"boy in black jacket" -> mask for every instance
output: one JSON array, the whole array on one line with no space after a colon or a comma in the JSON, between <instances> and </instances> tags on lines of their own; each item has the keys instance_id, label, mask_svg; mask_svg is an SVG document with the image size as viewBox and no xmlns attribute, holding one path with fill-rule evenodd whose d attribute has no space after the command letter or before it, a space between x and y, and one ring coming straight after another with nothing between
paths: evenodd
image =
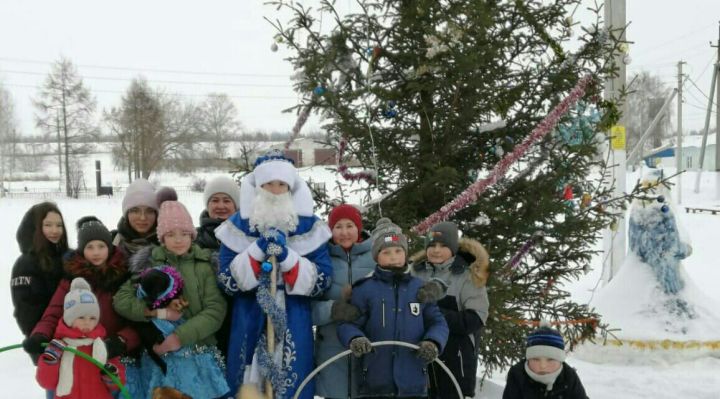
<instances>
[{"instance_id":1,"label":"boy in black jacket","mask_svg":"<svg viewBox=\"0 0 720 399\"><path fill-rule=\"evenodd\" d=\"M476 378L478 362L477 350L481 330L487 320L489 305L488 295L485 285L488 273L488 253L478 241L467 238L460 239L457 225L452 222L442 222L432 226L427 236L425 250L413 256L412 274L426 281L425 286L419 290L418 297L421 302L436 301L448 324L450 333L446 347L440 358L450 370L459 384L464 396L471 397L475 396ZM439 366L433 364L429 366L430 388L430 399L457 399L458 395L451 379ZM429 292L433 282L440 285L434 294ZM439 295L446 295L440 299Z\"/></svg>"},{"instance_id":2,"label":"boy in black jacket","mask_svg":"<svg viewBox=\"0 0 720 399\"><path fill-rule=\"evenodd\" d=\"M526 358L513 366L508 373L506 386L503 395L503 399L528 399L541 398L588 399L584 388L575 370L565 363L564 339L559 332L543 322L540 327L527 336Z\"/></svg>"}]
</instances>

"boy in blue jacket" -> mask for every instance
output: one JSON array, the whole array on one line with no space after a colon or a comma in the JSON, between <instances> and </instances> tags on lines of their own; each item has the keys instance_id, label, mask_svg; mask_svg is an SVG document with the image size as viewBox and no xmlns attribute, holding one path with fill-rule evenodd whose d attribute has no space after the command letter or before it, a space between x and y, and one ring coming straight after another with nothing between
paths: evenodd
<instances>
[{"instance_id":1,"label":"boy in blue jacket","mask_svg":"<svg viewBox=\"0 0 720 399\"><path fill-rule=\"evenodd\" d=\"M435 303L420 303L417 299L418 290L424 285L423 280L412 276L408 273L407 254L407 240L399 227L386 218L381 218L372 234L372 253L377 265L372 275L353 284L351 301L343 311L349 314L358 312L360 316L353 322L341 323L338 328L338 337L343 345L350 348L355 356L360 358L360 394L366 397L388 397L421 398L427 396L428 377L427 364L435 360L444 348L449 332L445 319ZM385 340L403 341L417 345L421 348L417 350L396 346L384 346L373 349L370 343Z\"/></svg>"}]
</instances>

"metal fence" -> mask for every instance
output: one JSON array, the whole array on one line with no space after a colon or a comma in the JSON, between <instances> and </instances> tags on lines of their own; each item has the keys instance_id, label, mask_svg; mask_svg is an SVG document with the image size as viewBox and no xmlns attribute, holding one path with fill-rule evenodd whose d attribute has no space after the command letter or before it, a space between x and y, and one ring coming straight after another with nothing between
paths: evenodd
<instances>
[{"instance_id":1,"label":"metal fence","mask_svg":"<svg viewBox=\"0 0 720 399\"><path fill-rule=\"evenodd\" d=\"M49 200L66 197L65 192L58 189L40 188L25 188L21 190L6 190L0 193L0 198L38 200ZM190 186L178 186L174 188L180 198L195 195L202 195L202 192L192 190ZM92 199L98 197L96 189L86 189L78 191L77 199ZM107 196L103 195L100 197L115 197L122 198L125 194L126 186L113 187L113 196Z\"/></svg>"}]
</instances>

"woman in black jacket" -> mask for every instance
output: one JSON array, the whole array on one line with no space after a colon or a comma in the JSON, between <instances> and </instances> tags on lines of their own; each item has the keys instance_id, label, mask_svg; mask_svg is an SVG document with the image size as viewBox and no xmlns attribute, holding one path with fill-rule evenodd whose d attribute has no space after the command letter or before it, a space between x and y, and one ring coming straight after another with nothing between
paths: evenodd
<instances>
[{"instance_id":1,"label":"woman in black jacket","mask_svg":"<svg viewBox=\"0 0 720 399\"><path fill-rule=\"evenodd\" d=\"M23 334L28 337L37 323L41 318L53 295L63 275L63 257L68 250L67 235L62 215L56 204L49 202L45 202L32 206L25 214L18 228L16 236L21 252L12 269L10 285L15 318ZM39 354L32 350L31 356L35 364ZM33 345L26 339L23 346L38 347L40 343Z\"/></svg>"},{"instance_id":2,"label":"woman in black jacket","mask_svg":"<svg viewBox=\"0 0 720 399\"><path fill-rule=\"evenodd\" d=\"M220 241L216 238L214 230L228 218L238 211L240 191L238 183L229 176L221 175L211 180L206 184L203 197L205 208L200 216L200 226L196 228L197 236L195 243L202 248L211 251L213 257L217 256L220 246ZM221 353L226 357L229 342L233 301L229 295L222 295L226 299L227 307L226 316L221 327L215 334L217 341L217 346Z\"/></svg>"}]
</instances>

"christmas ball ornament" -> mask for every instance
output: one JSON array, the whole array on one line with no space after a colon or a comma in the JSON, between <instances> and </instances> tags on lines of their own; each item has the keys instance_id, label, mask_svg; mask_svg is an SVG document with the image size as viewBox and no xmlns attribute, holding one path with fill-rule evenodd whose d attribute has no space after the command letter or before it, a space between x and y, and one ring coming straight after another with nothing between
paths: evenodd
<instances>
[{"instance_id":1,"label":"christmas ball ornament","mask_svg":"<svg viewBox=\"0 0 720 399\"><path fill-rule=\"evenodd\" d=\"M378 58L381 54L382 51L380 47L377 46L372 49L372 54L373 58Z\"/></svg>"},{"instance_id":2,"label":"christmas ball ornament","mask_svg":"<svg viewBox=\"0 0 720 399\"><path fill-rule=\"evenodd\" d=\"M396 110L394 109L388 109L385 113L385 117L389 118L393 118L397 116L398 114Z\"/></svg>"},{"instance_id":3,"label":"christmas ball ornament","mask_svg":"<svg viewBox=\"0 0 720 399\"><path fill-rule=\"evenodd\" d=\"M272 52L276 52L278 49L278 45L276 43L272 43L270 48Z\"/></svg>"},{"instance_id":4,"label":"christmas ball ornament","mask_svg":"<svg viewBox=\"0 0 720 399\"><path fill-rule=\"evenodd\" d=\"M278 43L282 43L283 41L284 40L282 35L279 34L275 36L275 42Z\"/></svg>"},{"instance_id":5,"label":"christmas ball ornament","mask_svg":"<svg viewBox=\"0 0 720 399\"><path fill-rule=\"evenodd\" d=\"M368 47L366 50L366 54L368 55L372 55L373 53L373 49L372 47Z\"/></svg>"},{"instance_id":6,"label":"christmas ball ornament","mask_svg":"<svg viewBox=\"0 0 720 399\"><path fill-rule=\"evenodd\" d=\"M573 192L572 187L571 185L567 185L564 187L563 194L563 199L567 201L572 200L573 198Z\"/></svg>"},{"instance_id":7,"label":"christmas ball ornament","mask_svg":"<svg viewBox=\"0 0 720 399\"><path fill-rule=\"evenodd\" d=\"M325 88L321 86L317 86L313 91L314 94L318 96L322 96L325 92Z\"/></svg>"},{"instance_id":8,"label":"christmas ball ornament","mask_svg":"<svg viewBox=\"0 0 720 399\"><path fill-rule=\"evenodd\" d=\"M657 200L657 202L661 203L665 202L665 197L661 195L659 195L656 200Z\"/></svg>"},{"instance_id":9,"label":"christmas ball ornament","mask_svg":"<svg viewBox=\"0 0 720 399\"><path fill-rule=\"evenodd\" d=\"M625 65L629 65L631 64L632 60L631 56L626 54L623 58L622 60Z\"/></svg>"},{"instance_id":10,"label":"christmas ball ornament","mask_svg":"<svg viewBox=\"0 0 720 399\"><path fill-rule=\"evenodd\" d=\"M266 261L261 264L261 270L266 273L268 273L272 271L272 265L271 263Z\"/></svg>"},{"instance_id":11,"label":"christmas ball ornament","mask_svg":"<svg viewBox=\"0 0 720 399\"><path fill-rule=\"evenodd\" d=\"M664 205L660 208L663 213L668 213L670 209L668 205Z\"/></svg>"}]
</instances>

